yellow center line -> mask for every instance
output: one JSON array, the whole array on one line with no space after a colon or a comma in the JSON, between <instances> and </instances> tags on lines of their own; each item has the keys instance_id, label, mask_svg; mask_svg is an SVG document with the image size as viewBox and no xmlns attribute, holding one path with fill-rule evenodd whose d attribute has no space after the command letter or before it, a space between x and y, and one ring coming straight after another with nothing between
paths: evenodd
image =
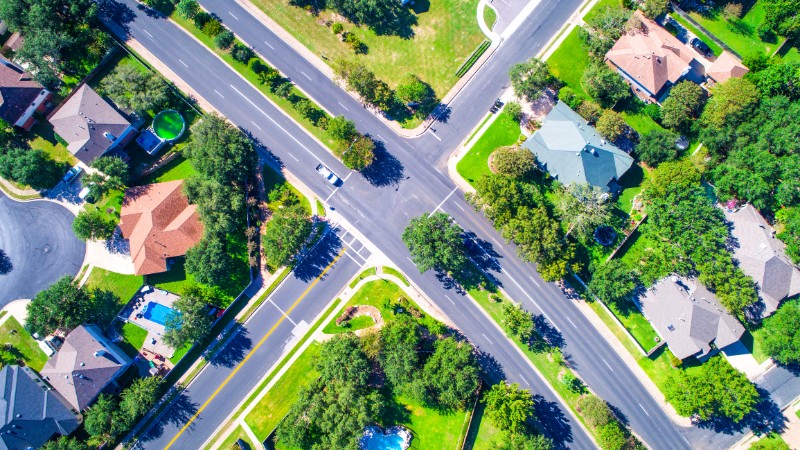
<instances>
[{"instance_id":1,"label":"yellow center line","mask_svg":"<svg viewBox=\"0 0 800 450\"><path fill-rule=\"evenodd\" d=\"M163 450L168 450L210 403L236 374L240 369L250 358L265 342L291 312L306 296L310 291L322 278L345 252L347 248L343 248L333 260L311 284L306 289L286 311L286 315L281 315L278 320L256 345L234 369L198 410L171 440Z\"/></svg>"}]
</instances>

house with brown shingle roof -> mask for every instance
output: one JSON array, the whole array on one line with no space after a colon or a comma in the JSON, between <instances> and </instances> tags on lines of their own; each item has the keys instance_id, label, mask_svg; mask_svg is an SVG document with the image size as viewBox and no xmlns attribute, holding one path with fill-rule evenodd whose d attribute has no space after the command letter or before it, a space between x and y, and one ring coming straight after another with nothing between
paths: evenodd
<instances>
[{"instance_id":1,"label":"house with brown shingle roof","mask_svg":"<svg viewBox=\"0 0 800 450\"><path fill-rule=\"evenodd\" d=\"M706 76L713 81L717 83L722 83L731 78L740 78L749 72L749 69L742 64L733 54L727 51L723 51L722 53L706 71Z\"/></svg>"},{"instance_id":2,"label":"house with brown shingle roof","mask_svg":"<svg viewBox=\"0 0 800 450\"><path fill-rule=\"evenodd\" d=\"M58 352L49 358L45 366L40 372L46 381L78 411L84 411L131 363L130 358L106 338L96 325L82 325L71 331L66 337Z\"/></svg>"},{"instance_id":3,"label":"house with brown shingle roof","mask_svg":"<svg viewBox=\"0 0 800 450\"><path fill-rule=\"evenodd\" d=\"M189 204L188 200L182 190L183 180L166 182L134 187L126 191L121 210L120 227L123 237L129 240L131 256L133 260L136 274L144 275L168 271L168 259L185 255L186 251L199 242L203 234L203 226L199 219L196 205Z\"/></svg>"},{"instance_id":4,"label":"house with brown shingle roof","mask_svg":"<svg viewBox=\"0 0 800 450\"><path fill-rule=\"evenodd\" d=\"M68 98L51 114L48 119L57 134L68 143L67 147L69 151L85 164L89 165L95 159L114 149L124 147L136 133L136 128L111 105L86 84L82 84L72 92Z\"/></svg>"},{"instance_id":5,"label":"house with brown shingle roof","mask_svg":"<svg viewBox=\"0 0 800 450\"><path fill-rule=\"evenodd\" d=\"M636 95L647 101L657 102L670 87L678 82L690 71L694 55L691 49L653 21L647 18L638 9L634 14L642 23L641 29L625 32L606 54L605 61L613 69L617 70L628 82Z\"/></svg>"},{"instance_id":6,"label":"house with brown shingle roof","mask_svg":"<svg viewBox=\"0 0 800 450\"><path fill-rule=\"evenodd\" d=\"M52 93L33 80L31 76L22 69L4 58L0 57L0 118L11 125L29 130L36 121L33 116L35 112L44 112L48 102L53 98Z\"/></svg>"}]
</instances>

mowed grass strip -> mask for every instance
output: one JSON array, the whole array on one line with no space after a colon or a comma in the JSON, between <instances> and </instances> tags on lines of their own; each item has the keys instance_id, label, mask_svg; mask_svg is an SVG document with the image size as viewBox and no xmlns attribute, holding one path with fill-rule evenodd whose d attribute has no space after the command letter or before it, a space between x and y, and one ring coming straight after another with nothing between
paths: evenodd
<instances>
[{"instance_id":1,"label":"mowed grass strip","mask_svg":"<svg viewBox=\"0 0 800 450\"><path fill-rule=\"evenodd\" d=\"M581 81L583 74L590 62L590 58L587 51L583 47L583 43L579 33L578 27L575 27L567 36L561 44L551 55L547 60L551 74L572 90L588 98L588 96L582 86Z\"/></svg>"},{"instance_id":2,"label":"mowed grass strip","mask_svg":"<svg viewBox=\"0 0 800 450\"><path fill-rule=\"evenodd\" d=\"M395 396L394 401L389 403L394 407L387 412L386 423L402 425L412 431L413 437L409 450L448 450L455 449L461 440L463 426L471 411L472 401L468 402L469 406L466 411L442 411L427 407L418 401L402 396Z\"/></svg>"},{"instance_id":3,"label":"mowed grass strip","mask_svg":"<svg viewBox=\"0 0 800 450\"><path fill-rule=\"evenodd\" d=\"M11 349L10 353L16 357L23 360L28 366L39 372L44 366L48 358L46 354L40 349L37 343L32 337L12 315L6 319L4 323L0 326L0 346L10 345Z\"/></svg>"},{"instance_id":4,"label":"mowed grass strip","mask_svg":"<svg viewBox=\"0 0 800 450\"><path fill-rule=\"evenodd\" d=\"M517 142L521 134L519 124L514 120L512 116L504 112L500 112L498 117L489 127L462 159L458 163L456 167L459 174L473 186L483 176L491 173L488 164L488 160L491 153L498 147L512 145Z\"/></svg>"}]
</instances>

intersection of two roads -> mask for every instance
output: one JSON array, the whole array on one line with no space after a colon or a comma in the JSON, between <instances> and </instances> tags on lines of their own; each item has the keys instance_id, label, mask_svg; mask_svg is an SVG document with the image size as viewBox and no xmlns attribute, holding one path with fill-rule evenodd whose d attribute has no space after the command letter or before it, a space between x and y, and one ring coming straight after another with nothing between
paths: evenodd
<instances>
[{"instance_id":1,"label":"intersection of two roads","mask_svg":"<svg viewBox=\"0 0 800 450\"><path fill-rule=\"evenodd\" d=\"M653 449L726 448L741 438L741 431L723 435L707 429L680 427L672 421L602 335L554 284L543 282L532 264L522 263L485 218L473 210L447 174L447 157L484 116L496 97L508 87L507 68L538 53L578 8L582 0L541 0L533 11L501 45L450 104L432 129L413 139L400 137L234 0L199 0L203 7L225 20L227 26L327 110L355 121L360 131L379 141L376 164L364 173L351 173L315 139L210 51L174 23L144 9L134 0L119 0L105 14L116 23L112 28L122 40L135 39L225 117L255 137L261 148L321 198L412 280L483 354L487 377L515 382L537 394L537 413L545 432L560 447L587 449L595 447L591 438L526 359L495 324L467 297L429 272L420 275L399 236L412 217L438 210L450 214L466 231L474 234L495 261L490 273L510 296L534 314L543 314L564 341L563 351L584 381L622 414L635 433ZM346 231L339 229L329 234L246 323L239 325L234 338L189 385L176 402L165 411L137 443L140 448L201 448L266 371L276 363L297 334L317 317L360 269L365 253L357 254L338 237ZM335 190L313 170L321 162L345 178L347 182Z\"/></svg>"}]
</instances>

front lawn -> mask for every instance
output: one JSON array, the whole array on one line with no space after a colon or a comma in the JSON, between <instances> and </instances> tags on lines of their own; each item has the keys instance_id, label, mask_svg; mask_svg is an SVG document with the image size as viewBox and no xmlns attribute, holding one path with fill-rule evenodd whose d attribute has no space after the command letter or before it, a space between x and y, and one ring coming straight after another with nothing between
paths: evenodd
<instances>
[{"instance_id":1,"label":"front lawn","mask_svg":"<svg viewBox=\"0 0 800 450\"><path fill-rule=\"evenodd\" d=\"M367 27L356 27L348 22L343 22L344 30L352 33L368 47L368 54L357 55L321 22L328 20L341 22L341 17L328 10L324 10L317 15L310 14L284 0L256 0L252 2L291 34L316 55L323 55L328 62L340 59L355 60L364 64L380 78L394 88L406 73L414 73L424 81L430 84L440 98L446 94L458 79L455 74L464 61L468 59L474 50L485 38L478 25L476 16L478 0L467 0L418 1L411 8L417 20L417 24L410 27L409 38L393 35L378 35Z\"/></svg>"},{"instance_id":2,"label":"front lawn","mask_svg":"<svg viewBox=\"0 0 800 450\"><path fill-rule=\"evenodd\" d=\"M582 86L581 81L584 72L590 63L590 58L587 51L583 47L583 42L580 36L578 27L575 27L567 36L561 44L551 55L547 60L547 63L553 76L557 78L566 86L588 98L588 96Z\"/></svg>"},{"instance_id":3,"label":"front lawn","mask_svg":"<svg viewBox=\"0 0 800 450\"><path fill-rule=\"evenodd\" d=\"M770 355L766 353L763 347L763 341L765 337L765 329L762 325L757 327L749 328L742 337L741 340L747 349L750 350L753 356L759 364L769 359Z\"/></svg>"},{"instance_id":4,"label":"front lawn","mask_svg":"<svg viewBox=\"0 0 800 450\"><path fill-rule=\"evenodd\" d=\"M119 312L144 284L143 277L138 275L133 275L121 274L103 269L98 267L93 267L85 286L96 288L113 292L119 299L115 313Z\"/></svg>"},{"instance_id":5,"label":"front lawn","mask_svg":"<svg viewBox=\"0 0 800 450\"><path fill-rule=\"evenodd\" d=\"M730 21L724 19L721 4L705 13L692 12L688 13L691 17L712 34L740 55L746 57L756 53L771 55L780 45L784 39L778 36L776 41L771 43L761 40L758 36L757 29L764 22L766 14L762 3L769 0L760 0L755 2L741 19ZM751 2L744 2L745 6Z\"/></svg>"},{"instance_id":6,"label":"front lawn","mask_svg":"<svg viewBox=\"0 0 800 450\"><path fill-rule=\"evenodd\" d=\"M176 158L154 172L144 180L141 184L159 183L177 180L185 180L196 173L194 168L189 160L181 155Z\"/></svg>"},{"instance_id":7,"label":"front lawn","mask_svg":"<svg viewBox=\"0 0 800 450\"><path fill-rule=\"evenodd\" d=\"M607 303L608 308L645 351L649 351L658 343L656 339L658 335L649 322L632 301L627 301L620 305L613 303ZM608 314L598 300L588 303L600 317Z\"/></svg>"},{"instance_id":8,"label":"front lawn","mask_svg":"<svg viewBox=\"0 0 800 450\"><path fill-rule=\"evenodd\" d=\"M37 343L32 337L14 317L10 315L0 327L0 346L11 345L10 353L15 357L24 361L26 365L37 371L41 370L47 361L48 357L40 348Z\"/></svg>"},{"instance_id":9,"label":"front lawn","mask_svg":"<svg viewBox=\"0 0 800 450\"><path fill-rule=\"evenodd\" d=\"M237 426L235 430L221 443L218 450L239 450L239 448L236 444L237 440L240 439L244 440L249 446L250 449L254 449L258 448L251 440L248 435L241 426ZM205 448L211 448L210 446Z\"/></svg>"},{"instance_id":10,"label":"front lawn","mask_svg":"<svg viewBox=\"0 0 800 450\"><path fill-rule=\"evenodd\" d=\"M387 424L396 424L404 426L412 432L413 436L409 450L450 450L458 447L462 440L463 429L471 411L472 400L470 400L468 409L464 411L443 411L428 407L417 401L401 396L395 396L393 401L389 402L389 410L384 419Z\"/></svg>"},{"instance_id":11,"label":"front lawn","mask_svg":"<svg viewBox=\"0 0 800 450\"><path fill-rule=\"evenodd\" d=\"M516 143L521 135L520 126L511 115L501 112L499 115L486 131L468 151L458 163L456 167L459 174L473 186L483 175L487 175L491 173L488 164L488 160L491 153L499 147L512 145Z\"/></svg>"}]
</instances>

